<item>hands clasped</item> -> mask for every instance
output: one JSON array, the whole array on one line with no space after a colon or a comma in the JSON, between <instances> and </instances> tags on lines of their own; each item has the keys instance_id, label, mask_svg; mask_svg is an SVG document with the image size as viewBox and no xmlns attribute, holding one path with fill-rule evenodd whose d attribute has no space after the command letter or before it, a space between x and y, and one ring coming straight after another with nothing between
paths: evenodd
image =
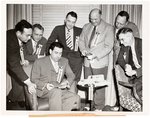
<instances>
[{"instance_id":1,"label":"hands clasped","mask_svg":"<svg viewBox=\"0 0 150 118\"><path fill-rule=\"evenodd\" d=\"M131 76L136 75L136 71L132 69L131 65L127 64L125 66L125 71L126 75Z\"/></svg>"}]
</instances>

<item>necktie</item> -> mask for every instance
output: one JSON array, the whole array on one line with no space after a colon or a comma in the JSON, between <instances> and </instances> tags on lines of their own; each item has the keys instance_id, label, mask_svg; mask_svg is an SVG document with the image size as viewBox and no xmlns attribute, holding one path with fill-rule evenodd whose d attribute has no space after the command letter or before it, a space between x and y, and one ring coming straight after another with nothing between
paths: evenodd
<instances>
[{"instance_id":1,"label":"necktie","mask_svg":"<svg viewBox=\"0 0 150 118\"><path fill-rule=\"evenodd\" d=\"M21 43L20 46L20 50L21 62L24 63L25 59L24 58L23 45L23 43Z\"/></svg>"},{"instance_id":2,"label":"necktie","mask_svg":"<svg viewBox=\"0 0 150 118\"><path fill-rule=\"evenodd\" d=\"M71 38L71 34L70 30L68 30L66 36L66 41L67 47L69 47L72 51L73 49L73 42Z\"/></svg>"},{"instance_id":3,"label":"necktie","mask_svg":"<svg viewBox=\"0 0 150 118\"><path fill-rule=\"evenodd\" d=\"M91 35L88 46L89 46L89 49L91 47L91 43L94 37L96 29L96 26L94 26L93 30L91 34Z\"/></svg>"},{"instance_id":4,"label":"necktie","mask_svg":"<svg viewBox=\"0 0 150 118\"><path fill-rule=\"evenodd\" d=\"M33 54L35 54L37 50L36 49L37 42L34 42L33 47Z\"/></svg>"}]
</instances>

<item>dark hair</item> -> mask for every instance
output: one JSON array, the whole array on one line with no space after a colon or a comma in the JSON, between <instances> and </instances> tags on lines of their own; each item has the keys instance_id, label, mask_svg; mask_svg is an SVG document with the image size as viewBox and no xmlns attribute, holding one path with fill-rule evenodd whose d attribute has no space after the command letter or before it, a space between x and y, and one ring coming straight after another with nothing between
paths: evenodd
<instances>
[{"instance_id":1,"label":"dark hair","mask_svg":"<svg viewBox=\"0 0 150 118\"><path fill-rule=\"evenodd\" d=\"M19 31L22 33L24 29L25 28L30 29L28 28L32 28L32 25L28 22L26 20L22 20L16 24L15 29L16 32Z\"/></svg>"},{"instance_id":2,"label":"dark hair","mask_svg":"<svg viewBox=\"0 0 150 118\"><path fill-rule=\"evenodd\" d=\"M52 50L56 47L64 49L64 46L59 42L54 42L50 45L49 50L51 49Z\"/></svg>"},{"instance_id":3,"label":"dark hair","mask_svg":"<svg viewBox=\"0 0 150 118\"><path fill-rule=\"evenodd\" d=\"M74 11L70 11L72 12L67 13L66 18L70 15L73 17L75 17L77 20L77 15Z\"/></svg>"},{"instance_id":4,"label":"dark hair","mask_svg":"<svg viewBox=\"0 0 150 118\"><path fill-rule=\"evenodd\" d=\"M39 24L34 24L32 28L34 31L34 28L37 28L43 31L44 31L44 28Z\"/></svg>"},{"instance_id":5,"label":"dark hair","mask_svg":"<svg viewBox=\"0 0 150 118\"><path fill-rule=\"evenodd\" d=\"M133 30L131 29L126 27L122 27L124 28L119 29L116 35L118 40L119 38L119 36L121 33L126 34L127 32L131 32L132 34Z\"/></svg>"},{"instance_id":6,"label":"dark hair","mask_svg":"<svg viewBox=\"0 0 150 118\"><path fill-rule=\"evenodd\" d=\"M119 16L123 16L121 17L125 16L126 17L126 21L127 21L129 20L129 16L128 12L124 11L120 11L117 16L118 17Z\"/></svg>"}]
</instances>

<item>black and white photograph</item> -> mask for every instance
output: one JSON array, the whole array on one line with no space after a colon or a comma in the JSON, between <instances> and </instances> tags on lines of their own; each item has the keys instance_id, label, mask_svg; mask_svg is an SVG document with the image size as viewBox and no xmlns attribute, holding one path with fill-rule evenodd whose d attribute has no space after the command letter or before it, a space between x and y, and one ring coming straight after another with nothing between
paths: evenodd
<instances>
[{"instance_id":1,"label":"black and white photograph","mask_svg":"<svg viewBox=\"0 0 150 118\"><path fill-rule=\"evenodd\" d=\"M41 111L47 114L59 113L64 114L71 113L75 114L92 113L100 115L103 114L107 116L108 113L115 115L139 114L147 113L148 93L145 97L145 89L149 89L146 82L148 78L147 74L143 74L146 67L141 67L145 64L145 60L143 63L143 41L146 37L143 28L145 22L142 16L146 17L144 11L145 4L139 1L135 2L104 3L99 1L86 3L86 2L48 2L18 2L14 2L4 2L3 7L5 12L0 16L6 18L3 23L5 36L2 34L2 39L4 43L0 44L6 49L1 53L5 53L1 63L4 65L2 71L4 78L1 82L5 93L2 94L3 107L5 112L12 112L25 111L23 112Z\"/></svg>"}]
</instances>

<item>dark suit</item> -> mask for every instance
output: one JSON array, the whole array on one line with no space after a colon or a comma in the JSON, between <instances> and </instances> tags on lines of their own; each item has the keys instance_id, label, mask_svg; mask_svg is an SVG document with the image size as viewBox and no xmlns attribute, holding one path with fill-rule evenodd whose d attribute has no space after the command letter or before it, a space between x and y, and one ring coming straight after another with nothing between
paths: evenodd
<instances>
[{"instance_id":1,"label":"dark suit","mask_svg":"<svg viewBox=\"0 0 150 118\"><path fill-rule=\"evenodd\" d=\"M142 95L141 91L142 87L142 40L138 38L135 38L135 51L139 65L141 66L140 68L136 68L134 64L132 56L132 52L130 51L132 51L130 47L124 47L123 45L121 46L117 61L117 65L118 63L123 69L124 71L125 69L125 65L127 64L131 65L132 69L136 71L137 75L135 75L131 77L129 77L129 83L134 84L138 83L136 84L138 84L137 90L138 89L137 93L141 95L140 96ZM126 58L124 58L124 55L126 55Z\"/></svg>"},{"instance_id":2,"label":"dark suit","mask_svg":"<svg viewBox=\"0 0 150 118\"><path fill-rule=\"evenodd\" d=\"M48 49L52 42L56 41L56 39L61 43L62 43L64 47L63 56L64 57L68 59L69 60L69 64L76 77L75 78L76 81L79 81L80 79L82 69L82 65L83 59L81 56L81 52L80 54L79 49L78 51L70 50L71 49L67 47L66 42L65 29L65 25L59 25L61 26L56 26L52 32L47 42L46 51L48 55L49 50ZM73 27L73 39L74 47L75 47L76 38L78 35L79 37L82 29L77 27Z\"/></svg>"},{"instance_id":3,"label":"dark suit","mask_svg":"<svg viewBox=\"0 0 150 118\"><path fill-rule=\"evenodd\" d=\"M40 97L45 98L45 97L49 98L50 111L51 110L55 111L58 110L63 110L67 111L72 109L74 105L75 102L79 103L79 96L74 93L71 92L67 90L63 90L56 88L54 88L49 91L45 86L45 84L49 83L55 85L56 82L57 84L57 78L58 74L55 70L49 56L46 56L46 57L36 60L33 66L31 74L31 81L35 83L37 86L37 95ZM65 74L68 80L69 82L71 86L74 80L74 76L75 77L68 63L68 60L62 57L59 61L58 63L59 67L62 67L62 73L61 80L63 80L64 76Z\"/></svg>"},{"instance_id":4,"label":"dark suit","mask_svg":"<svg viewBox=\"0 0 150 118\"><path fill-rule=\"evenodd\" d=\"M20 55L20 49L18 39L16 35L16 34L15 30L8 30L7 33L7 71L11 77L12 79L13 77L12 82L12 90L9 95L11 97L9 98L13 100L13 101L21 99L21 100L24 99L20 97L23 96L19 94L23 94L23 86L22 88L23 81L27 80L28 78L27 74L24 71L20 63L21 58Z\"/></svg>"},{"instance_id":5,"label":"dark suit","mask_svg":"<svg viewBox=\"0 0 150 118\"><path fill-rule=\"evenodd\" d=\"M29 40L28 42L23 45L23 50L24 48L23 52L24 50L24 58L30 62L34 62L37 58L37 55L33 54L33 50L32 41L31 40L33 39ZM40 55L44 55L46 51L46 45L47 41L43 36L42 39L38 41L38 42L36 46L36 51L39 47L40 44L42 46L41 50Z\"/></svg>"}]
</instances>

